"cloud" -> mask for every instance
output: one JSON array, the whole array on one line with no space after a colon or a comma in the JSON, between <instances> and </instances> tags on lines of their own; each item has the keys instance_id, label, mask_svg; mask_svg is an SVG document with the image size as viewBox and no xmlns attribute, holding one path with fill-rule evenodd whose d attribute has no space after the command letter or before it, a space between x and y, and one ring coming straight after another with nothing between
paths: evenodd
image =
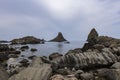
<instances>
[{"instance_id":1,"label":"cloud","mask_svg":"<svg viewBox=\"0 0 120 80\"><path fill-rule=\"evenodd\" d=\"M120 34L119 35L120 17L120 8L119 10L120 4L119 6L120 2L119 0L74 0L9 0L1 0L0 3L0 33L1 31L0 38L6 37L5 38L5 39L9 39L10 37L6 34L10 33L9 30L13 32L15 34L10 34L10 36L14 36L12 38L21 36L20 34L22 34L22 36L26 35L32 35L44 38L49 40L50 39L54 37L59 31L63 32L67 39L72 40L85 40L87 36L87 35L92 28L95 27L101 35L108 35L119 38ZM5 35L7 36L2 36Z\"/></svg>"}]
</instances>

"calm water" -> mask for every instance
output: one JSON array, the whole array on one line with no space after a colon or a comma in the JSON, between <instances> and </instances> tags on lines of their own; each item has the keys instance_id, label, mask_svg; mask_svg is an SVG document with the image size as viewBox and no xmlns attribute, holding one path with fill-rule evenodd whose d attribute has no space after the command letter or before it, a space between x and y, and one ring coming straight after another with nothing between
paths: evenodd
<instances>
[{"instance_id":1,"label":"calm water","mask_svg":"<svg viewBox=\"0 0 120 80\"><path fill-rule=\"evenodd\" d=\"M30 44L27 46L31 47L27 50L22 52L21 54L27 56L25 57L33 55L46 56L50 55L52 53L57 52L63 54L64 54L70 50L71 49L79 48L83 47L83 46L85 42L86 41L74 41L70 42L70 44L61 43L55 42L47 42L44 44L32 44L32 45ZM35 52L31 52L30 50L31 48L35 48L38 50ZM20 47L24 45L18 45L15 47Z\"/></svg>"}]
</instances>

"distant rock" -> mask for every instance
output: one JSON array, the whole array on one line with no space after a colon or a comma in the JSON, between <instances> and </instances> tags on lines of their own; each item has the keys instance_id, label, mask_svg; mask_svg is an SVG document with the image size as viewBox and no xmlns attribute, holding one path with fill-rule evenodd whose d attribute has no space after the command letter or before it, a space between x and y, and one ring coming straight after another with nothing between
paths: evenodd
<instances>
[{"instance_id":1,"label":"distant rock","mask_svg":"<svg viewBox=\"0 0 120 80\"><path fill-rule=\"evenodd\" d=\"M96 30L95 29L94 27L90 32L87 39L88 43L92 44L96 44L98 36L99 36Z\"/></svg>"},{"instance_id":2,"label":"distant rock","mask_svg":"<svg viewBox=\"0 0 120 80\"><path fill-rule=\"evenodd\" d=\"M53 39L49 41L51 42L62 42L67 41L63 36L61 32L57 33L59 34Z\"/></svg>"},{"instance_id":3,"label":"distant rock","mask_svg":"<svg viewBox=\"0 0 120 80\"><path fill-rule=\"evenodd\" d=\"M31 36L27 36L22 38L17 39L13 39L11 42L11 44L39 44L39 43L43 44L44 43L44 39L39 39L35 37Z\"/></svg>"}]
</instances>

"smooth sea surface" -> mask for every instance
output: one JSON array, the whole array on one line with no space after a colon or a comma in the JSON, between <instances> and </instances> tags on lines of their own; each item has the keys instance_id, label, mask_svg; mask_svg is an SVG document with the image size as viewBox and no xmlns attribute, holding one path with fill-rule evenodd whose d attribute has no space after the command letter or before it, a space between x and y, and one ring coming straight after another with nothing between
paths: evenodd
<instances>
[{"instance_id":1,"label":"smooth sea surface","mask_svg":"<svg viewBox=\"0 0 120 80\"><path fill-rule=\"evenodd\" d=\"M45 44L27 44L29 47L29 49L21 52L21 55L25 55L26 57L29 56L33 55L44 56L48 56L53 53L56 52L61 53L59 54L64 54L68 52L69 50L77 48L82 48L85 42L86 41L72 41L68 44L61 42L45 42ZM30 50L31 48L35 48L38 50L35 52L31 52ZM13 47L19 47L20 49L21 46L25 46L23 45L16 45Z\"/></svg>"}]
</instances>

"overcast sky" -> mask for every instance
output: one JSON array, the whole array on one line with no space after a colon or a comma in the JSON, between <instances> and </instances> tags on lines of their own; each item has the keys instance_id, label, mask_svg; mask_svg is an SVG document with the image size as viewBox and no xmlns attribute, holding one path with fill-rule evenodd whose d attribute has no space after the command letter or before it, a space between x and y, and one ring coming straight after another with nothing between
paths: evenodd
<instances>
[{"instance_id":1,"label":"overcast sky","mask_svg":"<svg viewBox=\"0 0 120 80\"><path fill-rule=\"evenodd\" d=\"M47 40L49 40L56 36L58 32L62 32L66 39L70 41L74 40L78 41L82 40L86 40L87 36L89 32L92 28L96 28L96 29L100 35L105 35L117 38L120 38L120 0L0 0L0 39L10 40L14 38L17 38L29 35L30 36L34 36L39 38L43 38Z\"/></svg>"}]
</instances>

